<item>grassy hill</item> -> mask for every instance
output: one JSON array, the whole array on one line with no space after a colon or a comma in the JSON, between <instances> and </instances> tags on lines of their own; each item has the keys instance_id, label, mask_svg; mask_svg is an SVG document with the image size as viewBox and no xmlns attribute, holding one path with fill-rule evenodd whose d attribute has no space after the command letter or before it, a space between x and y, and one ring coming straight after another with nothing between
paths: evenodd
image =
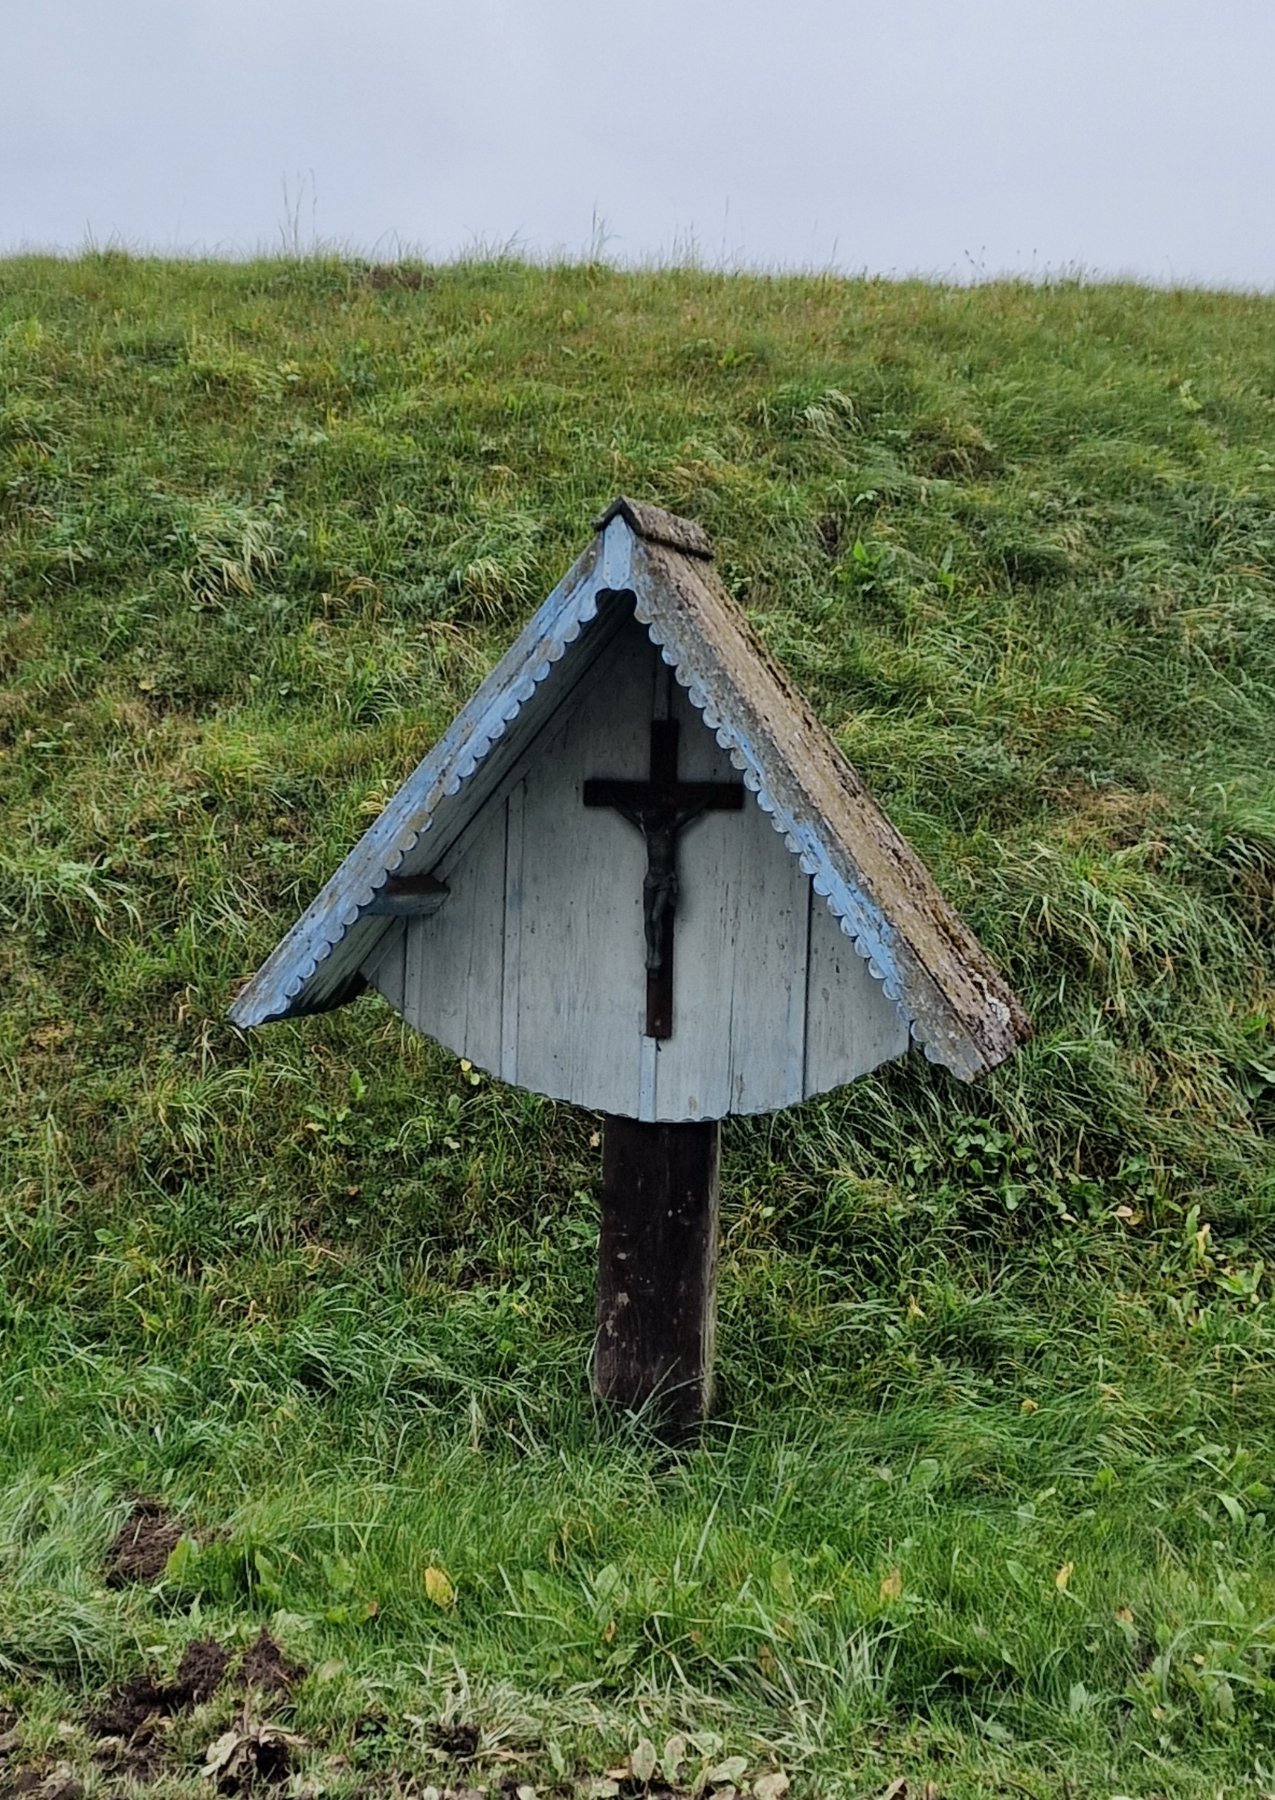
<instances>
[{"instance_id":1,"label":"grassy hill","mask_svg":"<svg viewBox=\"0 0 1275 1800\"><path fill-rule=\"evenodd\" d=\"M4 1769L84 1766L101 1793L149 1760L181 1792L237 1704L234 1685L155 1703L172 1721L102 1762L103 1695L153 1663L163 1689L190 1641L246 1644L265 1624L306 1674L251 1703L306 1738L286 1752L327 1795L392 1791L389 1769L444 1785L564 1787L684 1734L680 1780L744 1786L782 1767L799 1795L992 1795L1252 1795L1275 1793L1275 1307L1275 772L1275 301L1108 286L939 286L495 265L417 269L329 261L178 265L107 256L0 262L0 1069L0 1741ZM670 1457L640 1424L605 1432L587 1401L598 1168L594 1120L503 1088L405 1032L379 1001L244 1039L225 1024L226 1001L453 713L586 538L592 511L623 490L702 520L729 586L1027 1000L1038 1034L1021 1057L974 1090L913 1059L800 1111L726 1128L720 1418L700 1447ZM138 1497L175 1519L148 1576L109 1547Z\"/></svg>"}]
</instances>

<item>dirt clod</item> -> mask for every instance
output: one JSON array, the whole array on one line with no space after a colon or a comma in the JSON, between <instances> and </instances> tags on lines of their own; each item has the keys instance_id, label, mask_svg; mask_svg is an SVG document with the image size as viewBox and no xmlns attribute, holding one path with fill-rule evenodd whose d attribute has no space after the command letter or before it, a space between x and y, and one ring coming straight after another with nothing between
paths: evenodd
<instances>
[{"instance_id":1,"label":"dirt clod","mask_svg":"<svg viewBox=\"0 0 1275 1800\"><path fill-rule=\"evenodd\" d=\"M456 1759L463 1760L474 1757L479 1747L479 1730L475 1725L467 1723L438 1724L429 1730L430 1741L435 1748Z\"/></svg>"},{"instance_id":2,"label":"dirt clod","mask_svg":"<svg viewBox=\"0 0 1275 1800\"><path fill-rule=\"evenodd\" d=\"M152 1672L148 1671L132 1677L112 1690L100 1708L89 1717L89 1727L98 1738L117 1738L130 1741L141 1735L149 1736L160 1719L171 1715L168 1686L156 1681Z\"/></svg>"},{"instance_id":3,"label":"dirt clod","mask_svg":"<svg viewBox=\"0 0 1275 1800\"><path fill-rule=\"evenodd\" d=\"M85 1789L69 1763L59 1763L41 1782L39 1792L42 1800L84 1800Z\"/></svg>"},{"instance_id":4,"label":"dirt clod","mask_svg":"<svg viewBox=\"0 0 1275 1800\"><path fill-rule=\"evenodd\" d=\"M173 1682L159 1682L151 1670L132 1677L112 1691L101 1708L89 1718L90 1727L98 1737L116 1737L129 1741L150 1735L157 1723L209 1699L223 1680L230 1654L214 1639L193 1640L184 1652Z\"/></svg>"},{"instance_id":5,"label":"dirt clod","mask_svg":"<svg viewBox=\"0 0 1275 1800\"><path fill-rule=\"evenodd\" d=\"M255 1689L262 1694L285 1694L308 1673L306 1666L287 1657L280 1646L267 1629L263 1628L257 1638L245 1653L239 1671L239 1678L246 1688Z\"/></svg>"},{"instance_id":6,"label":"dirt clod","mask_svg":"<svg viewBox=\"0 0 1275 1800\"><path fill-rule=\"evenodd\" d=\"M161 1740L144 1733L137 1739L127 1743L118 1738L103 1738L92 1752L93 1762L104 1771L104 1777L113 1783L130 1781L139 1785L149 1784L162 1772L165 1746ZM103 1791L113 1792L112 1786Z\"/></svg>"},{"instance_id":7,"label":"dirt clod","mask_svg":"<svg viewBox=\"0 0 1275 1800\"><path fill-rule=\"evenodd\" d=\"M162 1575L170 1555L183 1535L182 1523L162 1505L149 1501L139 1501L134 1504L107 1553L105 1571L105 1582L108 1587L117 1589L136 1583L153 1583Z\"/></svg>"},{"instance_id":8,"label":"dirt clod","mask_svg":"<svg viewBox=\"0 0 1275 1800\"><path fill-rule=\"evenodd\" d=\"M59 1762L50 1770L46 1764L28 1766L16 1771L0 1784L0 1794L7 1800L11 1797L32 1795L39 1796L39 1800L84 1800L85 1789L69 1762Z\"/></svg>"},{"instance_id":9,"label":"dirt clod","mask_svg":"<svg viewBox=\"0 0 1275 1800\"><path fill-rule=\"evenodd\" d=\"M223 1680L230 1658L228 1650L214 1639L195 1640L188 1644L181 1659L171 1691L181 1706L199 1704L211 1697Z\"/></svg>"}]
</instances>

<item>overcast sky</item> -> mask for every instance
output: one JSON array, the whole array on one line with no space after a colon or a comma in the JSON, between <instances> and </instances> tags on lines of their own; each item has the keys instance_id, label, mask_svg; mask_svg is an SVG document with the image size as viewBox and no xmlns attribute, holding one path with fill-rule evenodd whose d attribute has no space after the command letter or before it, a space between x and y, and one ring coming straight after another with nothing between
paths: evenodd
<instances>
[{"instance_id":1,"label":"overcast sky","mask_svg":"<svg viewBox=\"0 0 1275 1800\"><path fill-rule=\"evenodd\" d=\"M597 239L615 261L666 259L693 251L705 262L977 277L1006 271L1132 273L1151 281L1275 287L1275 0L635 0L114 0L0 0L0 249L104 245L231 254L318 242L365 252L448 257L483 245L583 255Z\"/></svg>"}]
</instances>

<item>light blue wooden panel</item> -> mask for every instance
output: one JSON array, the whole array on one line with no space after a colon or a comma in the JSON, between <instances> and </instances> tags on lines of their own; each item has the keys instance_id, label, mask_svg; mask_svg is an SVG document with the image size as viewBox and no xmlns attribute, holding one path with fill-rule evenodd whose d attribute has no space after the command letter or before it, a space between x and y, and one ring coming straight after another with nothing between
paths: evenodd
<instances>
[{"instance_id":1,"label":"light blue wooden panel","mask_svg":"<svg viewBox=\"0 0 1275 1800\"><path fill-rule=\"evenodd\" d=\"M737 781L738 773L640 626L623 627L435 869L450 893L438 912L397 925L364 971L415 1027L507 1081L597 1110L664 1122L773 1110L849 1080L907 1048L907 1028L750 792L740 812L708 812L679 838L673 1036L658 1043L646 1037L642 887L647 851L638 830L609 808L585 808L582 787L589 778L643 779L649 772L651 719L672 716L680 726L678 775L683 780Z\"/></svg>"},{"instance_id":2,"label":"light blue wooden panel","mask_svg":"<svg viewBox=\"0 0 1275 1800\"><path fill-rule=\"evenodd\" d=\"M514 1032L515 1056L505 1059L505 1077L558 1098L633 1117L638 1113L645 988L641 897L646 853L640 834L613 811L583 806L583 783L592 776L644 777L649 769L652 694L658 656L643 632L631 625L613 649L602 655L586 696L551 736L526 777L517 892L510 888L505 933L505 965L517 967L516 995L506 984L505 1046Z\"/></svg>"},{"instance_id":3,"label":"light blue wooden panel","mask_svg":"<svg viewBox=\"0 0 1275 1800\"><path fill-rule=\"evenodd\" d=\"M815 896L811 916L806 1004L805 1093L811 1096L845 1084L884 1062L905 1055L910 1045L908 1019L888 997L826 904Z\"/></svg>"},{"instance_id":4,"label":"light blue wooden panel","mask_svg":"<svg viewBox=\"0 0 1275 1800\"><path fill-rule=\"evenodd\" d=\"M657 1046L652 1118L669 1121L772 1109L803 1097L804 1014L808 880L750 794L741 812L710 812L690 826L679 839L673 1036ZM679 774L687 780L740 781L740 776L670 672L669 713L680 725Z\"/></svg>"},{"instance_id":5,"label":"light blue wooden panel","mask_svg":"<svg viewBox=\"0 0 1275 1800\"><path fill-rule=\"evenodd\" d=\"M402 1013L404 1005L405 969L405 924L401 921L388 930L361 967L364 978L376 988L396 1011Z\"/></svg>"},{"instance_id":6,"label":"light blue wooden panel","mask_svg":"<svg viewBox=\"0 0 1275 1800\"><path fill-rule=\"evenodd\" d=\"M436 871L450 888L448 900L436 913L407 923L404 1015L411 1024L484 1069L498 1072L500 1051L502 949L504 917L506 809L502 802L481 813Z\"/></svg>"},{"instance_id":7,"label":"light blue wooden panel","mask_svg":"<svg viewBox=\"0 0 1275 1800\"><path fill-rule=\"evenodd\" d=\"M807 874L907 1017L926 1054L966 1080L1004 1060L1030 1029L1021 1007L977 942L941 898L930 876L769 657L711 567L711 549L697 525L622 498L597 522L602 531L461 713L233 1004L231 1017L242 1027L343 1003L357 990L360 971L399 993L385 880L438 872L474 819L504 813L517 831L511 792L536 769L542 734L556 733L605 648L636 619L671 665ZM703 985L714 982L703 1029L721 1032L720 998L724 992L779 1039L773 1063L760 1068L757 1041L728 1022L725 1064L731 1107L781 1105L794 1088L798 1056L792 999L801 953L800 905L749 818L733 843L712 820L688 838L687 930L717 908L719 931L697 962ZM880 1050L890 1034L852 1043L837 1008L850 998L851 964L833 958L812 992L825 996L830 1021L806 1021L802 1088L842 1078L842 1061ZM640 1045L639 1104L644 1117L707 1114L720 1064L705 1068L694 1091L649 1039ZM521 1011L522 958L511 967L504 948L500 984L500 1067L516 1071L525 1032ZM524 923L519 865L506 857L501 937ZM402 1004L411 1005L408 960L426 956L429 939L404 937ZM732 928L753 947L747 967L732 949L728 981L721 946L735 944ZM755 911L731 911L731 871L737 849L736 886ZM787 996L784 1022L778 1025L776 983Z\"/></svg>"}]
</instances>

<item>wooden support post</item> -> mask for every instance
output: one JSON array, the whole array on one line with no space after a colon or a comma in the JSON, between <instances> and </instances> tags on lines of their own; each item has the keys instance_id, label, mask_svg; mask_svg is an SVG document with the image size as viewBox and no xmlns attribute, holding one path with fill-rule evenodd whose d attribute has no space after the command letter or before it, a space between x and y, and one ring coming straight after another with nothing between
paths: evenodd
<instances>
[{"instance_id":1,"label":"wooden support post","mask_svg":"<svg viewBox=\"0 0 1275 1800\"><path fill-rule=\"evenodd\" d=\"M594 1389L600 1399L627 1408L654 1407L663 1417L681 1426L705 1419L712 1406L718 1216L720 1123L655 1124L608 1116L603 1133L603 1172Z\"/></svg>"}]
</instances>

